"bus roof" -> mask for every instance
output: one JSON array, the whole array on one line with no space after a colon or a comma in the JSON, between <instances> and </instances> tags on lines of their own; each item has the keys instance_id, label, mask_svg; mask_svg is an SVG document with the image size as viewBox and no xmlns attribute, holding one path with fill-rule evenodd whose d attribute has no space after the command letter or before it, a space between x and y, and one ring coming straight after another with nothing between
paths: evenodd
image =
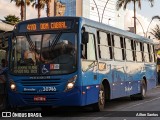
<instances>
[{"instance_id":1,"label":"bus roof","mask_svg":"<svg viewBox=\"0 0 160 120\"><path fill-rule=\"evenodd\" d=\"M85 18L81 17L76 17L66 16L63 16L59 17L46 17L38 19L39 18L33 19L32 19L20 22L19 24L22 24L28 22L34 22L39 20L42 21L57 19L61 20L62 19L67 19L65 20L69 19L67 20L71 19L75 19L79 20L78 19L82 21L82 25L85 25L94 27L99 29L103 31L103 30L106 31L116 34L124 36L130 38L137 40L144 41L142 42L147 42L154 43L153 40L149 39L139 35L129 32L125 30L124 30L114 27L101 23Z\"/></svg>"},{"instance_id":2,"label":"bus roof","mask_svg":"<svg viewBox=\"0 0 160 120\"><path fill-rule=\"evenodd\" d=\"M130 38L137 40L144 41L142 42L147 42L154 43L153 40L149 39L139 35L129 32L125 30L124 30L114 27L101 23L88 19L84 18L82 18L83 23L82 24L90 26L97 28L98 28L103 31L103 30L106 31L117 34Z\"/></svg>"}]
</instances>

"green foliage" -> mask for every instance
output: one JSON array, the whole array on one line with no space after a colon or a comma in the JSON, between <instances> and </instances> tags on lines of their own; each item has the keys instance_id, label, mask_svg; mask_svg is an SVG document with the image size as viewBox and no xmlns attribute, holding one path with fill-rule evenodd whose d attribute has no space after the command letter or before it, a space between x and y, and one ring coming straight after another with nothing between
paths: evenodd
<instances>
[{"instance_id":1,"label":"green foliage","mask_svg":"<svg viewBox=\"0 0 160 120\"><path fill-rule=\"evenodd\" d=\"M20 18L15 16L16 15L6 15L8 16L4 17L6 22L7 22L13 25L18 24L16 23L20 22Z\"/></svg>"},{"instance_id":2,"label":"green foliage","mask_svg":"<svg viewBox=\"0 0 160 120\"><path fill-rule=\"evenodd\" d=\"M34 6L37 10L39 8L40 9L44 9L46 0L38 0L38 2L35 1L32 5L33 8Z\"/></svg>"},{"instance_id":3,"label":"green foliage","mask_svg":"<svg viewBox=\"0 0 160 120\"><path fill-rule=\"evenodd\" d=\"M159 40L160 40L160 26L159 25L155 25L157 26L153 29L152 28L152 32L149 32L153 35L154 35L155 38Z\"/></svg>"},{"instance_id":4,"label":"green foliage","mask_svg":"<svg viewBox=\"0 0 160 120\"><path fill-rule=\"evenodd\" d=\"M141 10L141 0L117 0L116 6L117 10L118 10L123 7L124 11L125 10L128 4L132 2L135 3L133 2L138 3L138 6ZM154 0L146 0L151 4L151 8L153 5Z\"/></svg>"},{"instance_id":5,"label":"green foliage","mask_svg":"<svg viewBox=\"0 0 160 120\"><path fill-rule=\"evenodd\" d=\"M36 0L11 0L11 2L15 2L15 5L18 7L20 7L21 20L23 21L24 19L25 14L24 13L25 7L25 3L26 1L26 5L29 6L30 4L31 3L35 1Z\"/></svg>"},{"instance_id":6,"label":"green foliage","mask_svg":"<svg viewBox=\"0 0 160 120\"><path fill-rule=\"evenodd\" d=\"M25 2L25 0L11 0L11 2L15 2L15 3L17 7L24 6ZM27 7L29 5L30 5L31 2L34 2L34 0L26 0Z\"/></svg>"}]
</instances>

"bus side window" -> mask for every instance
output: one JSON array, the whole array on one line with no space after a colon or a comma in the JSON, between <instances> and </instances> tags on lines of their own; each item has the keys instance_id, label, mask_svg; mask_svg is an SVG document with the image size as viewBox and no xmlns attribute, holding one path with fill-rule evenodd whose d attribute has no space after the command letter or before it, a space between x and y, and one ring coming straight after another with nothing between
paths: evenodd
<instances>
[{"instance_id":1,"label":"bus side window","mask_svg":"<svg viewBox=\"0 0 160 120\"><path fill-rule=\"evenodd\" d=\"M133 51L132 47L131 40L127 38L125 38L126 46L126 57L127 61L133 61Z\"/></svg>"},{"instance_id":2,"label":"bus side window","mask_svg":"<svg viewBox=\"0 0 160 120\"><path fill-rule=\"evenodd\" d=\"M133 40L131 40L131 46L133 58L133 61L136 61L135 48L135 41Z\"/></svg>"},{"instance_id":3,"label":"bus side window","mask_svg":"<svg viewBox=\"0 0 160 120\"><path fill-rule=\"evenodd\" d=\"M145 62L149 62L149 53L148 50L149 52L148 48L148 44L144 43L144 58Z\"/></svg>"},{"instance_id":4,"label":"bus side window","mask_svg":"<svg viewBox=\"0 0 160 120\"><path fill-rule=\"evenodd\" d=\"M113 59L113 50L111 38L111 36L108 32L107 36L108 40L107 38L108 42L108 43L110 54L110 59Z\"/></svg>"},{"instance_id":5,"label":"bus side window","mask_svg":"<svg viewBox=\"0 0 160 120\"><path fill-rule=\"evenodd\" d=\"M140 42L136 42L136 59L138 62L142 62L143 60L143 58L141 48Z\"/></svg>"},{"instance_id":6,"label":"bus side window","mask_svg":"<svg viewBox=\"0 0 160 120\"><path fill-rule=\"evenodd\" d=\"M87 60L96 60L96 56L95 45L95 38L94 34L90 33L89 34L89 40L86 46L86 53L85 51Z\"/></svg>"},{"instance_id":7,"label":"bus side window","mask_svg":"<svg viewBox=\"0 0 160 120\"><path fill-rule=\"evenodd\" d=\"M140 42L140 48L142 57L142 61L144 61L144 48L143 43Z\"/></svg>"},{"instance_id":8,"label":"bus side window","mask_svg":"<svg viewBox=\"0 0 160 120\"><path fill-rule=\"evenodd\" d=\"M155 53L154 45L150 45L153 47L151 49L153 50L152 57L153 55L152 59L153 57L153 62L156 62L156 58Z\"/></svg>"},{"instance_id":9,"label":"bus side window","mask_svg":"<svg viewBox=\"0 0 160 120\"><path fill-rule=\"evenodd\" d=\"M113 39L114 38L113 42L114 40L114 56L115 60L123 60L123 54L121 46L121 41L120 36L114 35Z\"/></svg>"},{"instance_id":10,"label":"bus side window","mask_svg":"<svg viewBox=\"0 0 160 120\"><path fill-rule=\"evenodd\" d=\"M111 41L110 34L108 34L104 32L99 31L97 34L98 34L98 44L99 58L102 59L112 59L112 50Z\"/></svg>"},{"instance_id":11,"label":"bus side window","mask_svg":"<svg viewBox=\"0 0 160 120\"><path fill-rule=\"evenodd\" d=\"M122 55L124 61L125 59L125 49L124 38L122 37L120 37L121 46L122 50Z\"/></svg>"},{"instance_id":12,"label":"bus side window","mask_svg":"<svg viewBox=\"0 0 160 120\"><path fill-rule=\"evenodd\" d=\"M147 43L148 48L149 58L149 62L153 62L153 55L152 57L153 52L152 45L148 44Z\"/></svg>"}]
</instances>

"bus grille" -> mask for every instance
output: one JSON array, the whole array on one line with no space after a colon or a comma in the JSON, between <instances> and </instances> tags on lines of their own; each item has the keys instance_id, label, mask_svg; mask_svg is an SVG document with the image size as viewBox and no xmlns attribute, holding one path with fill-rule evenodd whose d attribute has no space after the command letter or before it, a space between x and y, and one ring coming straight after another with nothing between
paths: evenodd
<instances>
[{"instance_id":1,"label":"bus grille","mask_svg":"<svg viewBox=\"0 0 160 120\"><path fill-rule=\"evenodd\" d=\"M21 83L23 86L53 86L58 85L62 82L58 81L61 79L52 79L50 80L22 80Z\"/></svg>"}]
</instances>

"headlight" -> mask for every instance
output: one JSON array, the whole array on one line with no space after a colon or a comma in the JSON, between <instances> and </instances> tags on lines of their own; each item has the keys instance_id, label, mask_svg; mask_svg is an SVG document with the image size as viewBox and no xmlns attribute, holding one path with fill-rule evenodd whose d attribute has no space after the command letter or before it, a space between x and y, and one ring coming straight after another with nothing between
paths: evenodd
<instances>
[{"instance_id":1,"label":"headlight","mask_svg":"<svg viewBox=\"0 0 160 120\"><path fill-rule=\"evenodd\" d=\"M12 80L10 83L10 88L12 91L16 91L16 85Z\"/></svg>"},{"instance_id":2,"label":"headlight","mask_svg":"<svg viewBox=\"0 0 160 120\"><path fill-rule=\"evenodd\" d=\"M74 88L77 77L77 75L76 75L67 81L69 82L67 83L65 91L69 91L73 89Z\"/></svg>"}]
</instances>

